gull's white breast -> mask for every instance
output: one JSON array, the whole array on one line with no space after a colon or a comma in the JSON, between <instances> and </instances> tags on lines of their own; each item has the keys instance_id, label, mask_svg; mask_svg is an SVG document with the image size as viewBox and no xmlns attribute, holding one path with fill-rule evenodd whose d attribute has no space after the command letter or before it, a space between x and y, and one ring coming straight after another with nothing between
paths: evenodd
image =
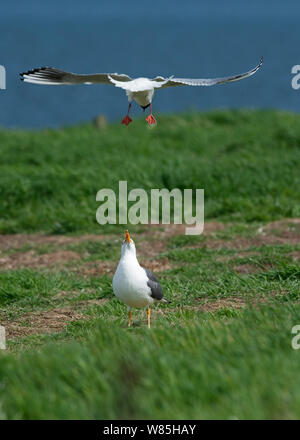
<instances>
[{"instance_id":1,"label":"gull's white breast","mask_svg":"<svg viewBox=\"0 0 300 440\"><path fill-rule=\"evenodd\" d=\"M114 294L123 302L130 307L145 307L155 302L151 296L151 290L147 284L148 278L145 271L138 263L136 259L121 259L113 279L113 286Z\"/></svg>"}]
</instances>

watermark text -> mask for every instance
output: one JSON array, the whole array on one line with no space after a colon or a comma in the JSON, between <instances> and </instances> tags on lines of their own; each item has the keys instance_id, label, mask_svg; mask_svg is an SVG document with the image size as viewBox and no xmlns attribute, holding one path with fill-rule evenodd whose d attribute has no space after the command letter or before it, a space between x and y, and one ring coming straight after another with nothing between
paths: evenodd
<instances>
[{"instance_id":1,"label":"watermark text","mask_svg":"<svg viewBox=\"0 0 300 440\"><path fill-rule=\"evenodd\" d=\"M187 189L181 190L177 188L170 190L165 188L159 189L151 189L150 194L145 190L141 188L132 189L128 193L128 188L127 181L120 181L118 197L112 189L106 188L99 190L96 196L96 200L102 204L97 208L96 217L97 221L100 225L109 224L130 224L134 225L139 224L170 224L172 220L171 212L173 212L173 224L184 224L188 225L185 229L185 235L199 235L203 232L204 226L204 189ZM171 206L174 206L172 211Z\"/></svg>"},{"instance_id":2,"label":"watermark text","mask_svg":"<svg viewBox=\"0 0 300 440\"><path fill-rule=\"evenodd\" d=\"M4 327L0 325L0 349L6 349L6 342L5 327Z\"/></svg>"},{"instance_id":3,"label":"watermark text","mask_svg":"<svg viewBox=\"0 0 300 440\"><path fill-rule=\"evenodd\" d=\"M294 65L291 70L291 73L294 75L291 81L292 88L295 90L298 90L300 87L300 65Z\"/></svg>"},{"instance_id":4,"label":"watermark text","mask_svg":"<svg viewBox=\"0 0 300 440\"><path fill-rule=\"evenodd\" d=\"M6 70L4 66L0 65L0 89L5 90L6 88Z\"/></svg>"}]
</instances>

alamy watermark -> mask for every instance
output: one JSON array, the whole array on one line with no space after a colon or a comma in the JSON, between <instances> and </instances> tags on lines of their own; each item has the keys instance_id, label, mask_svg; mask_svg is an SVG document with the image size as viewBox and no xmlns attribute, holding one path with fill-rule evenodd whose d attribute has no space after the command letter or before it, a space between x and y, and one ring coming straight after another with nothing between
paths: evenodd
<instances>
[{"instance_id":1,"label":"alamy watermark","mask_svg":"<svg viewBox=\"0 0 300 440\"><path fill-rule=\"evenodd\" d=\"M0 65L0 89L5 90L6 88L6 70L4 66Z\"/></svg>"},{"instance_id":2,"label":"alamy watermark","mask_svg":"<svg viewBox=\"0 0 300 440\"><path fill-rule=\"evenodd\" d=\"M4 327L0 325L0 349L6 349L6 342L5 327Z\"/></svg>"},{"instance_id":3,"label":"alamy watermark","mask_svg":"<svg viewBox=\"0 0 300 440\"><path fill-rule=\"evenodd\" d=\"M300 87L300 65L294 65L291 70L291 73L294 75L291 81L292 88L295 90L298 90Z\"/></svg>"},{"instance_id":4,"label":"alamy watermark","mask_svg":"<svg viewBox=\"0 0 300 440\"><path fill-rule=\"evenodd\" d=\"M291 343L292 347L294 350L298 350L300 347L300 325L296 325L292 327L291 332L291 333L295 335L292 339Z\"/></svg>"},{"instance_id":5,"label":"alamy watermark","mask_svg":"<svg viewBox=\"0 0 300 440\"><path fill-rule=\"evenodd\" d=\"M139 188L133 189L128 192L128 188L127 181L120 181L118 197L112 189L106 188L99 190L96 196L96 200L102 204L97 208L96 217L97 221L100 225L109 224L134 224L171 224L171 204L173 204L173 224L185 224L189 226L185 228L185 235L199 235L203 232L204 226L204 189L187 189L181 190L177 188L170 190L165 188L161 189L151 189L149 196L146 190ZM128 207L129 201L133 203ZM118 211L117 208L117 199L118 201Z\"/></svg>"}]
</instances>

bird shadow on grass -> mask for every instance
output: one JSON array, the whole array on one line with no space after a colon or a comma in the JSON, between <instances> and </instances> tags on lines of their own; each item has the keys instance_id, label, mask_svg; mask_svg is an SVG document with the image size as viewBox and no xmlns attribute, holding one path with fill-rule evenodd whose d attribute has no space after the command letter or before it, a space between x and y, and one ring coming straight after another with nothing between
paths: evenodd
<instances>
[{"instance_id":1,"label":"bird shadow on grass","mask_svg":"<svg viewBox=\"0 0 300 440\"><path fill-rule=\"evenodd\" d=\"M128 323L122 323L121 326L122 328L127 329L136 328L140 328L147 327L147 323L146 320L135 320L137 321L132 321L131 326L128 326Z\"/></svg>"},{"instance_id":2,"label":"bird shadow on grass","mask_svg":"<svg viewBox=\"0 0 300 440\"><path fill-rule=\"evenodd\" d=\"M132 322L131 326L126 325L124 326L130 329L131 328L140 328L144 326L142 325L147 325L140 321L137 322Z\"/></svg>"}]
</instances>

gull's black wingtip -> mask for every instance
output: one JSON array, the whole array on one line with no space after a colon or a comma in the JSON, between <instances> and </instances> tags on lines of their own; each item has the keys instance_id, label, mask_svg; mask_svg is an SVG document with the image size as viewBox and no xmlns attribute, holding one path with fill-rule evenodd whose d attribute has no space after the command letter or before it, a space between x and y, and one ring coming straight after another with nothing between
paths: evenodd
<instances>
[{"instance_id":1,"label":"gull's black wingtip","mask_svg":"<svg viewBox=\"0 0 300 440\"><path fill-rule=\"evenodd\" d=\"M23 76L26 75L31 75L36 73L40 71L46 70L47 69L51 69L51 67L43 66L41 67L32 69L25 72L23 72L19 74L21 78L22 79L24 80Z\"/></svg>"}]
</instances>

